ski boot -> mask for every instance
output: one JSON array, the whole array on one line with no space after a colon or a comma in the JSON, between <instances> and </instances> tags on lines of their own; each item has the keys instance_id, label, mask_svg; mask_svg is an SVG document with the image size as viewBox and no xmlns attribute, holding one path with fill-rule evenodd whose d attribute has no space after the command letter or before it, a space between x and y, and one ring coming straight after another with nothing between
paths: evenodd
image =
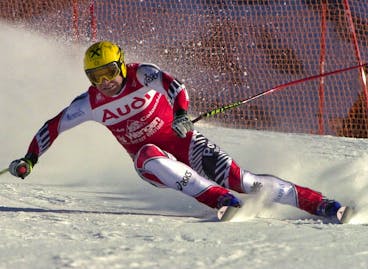
<instances>
[{"instance_id":1,"label":"ski boot","mask_svg":"<svg viewBox=\"0 0 368 269\"><path fill-rule=\"evenodd\" d=\"M217 216L220 221L230 221L235 215L238 212L242 205L242 202L236 197L230 193L226 193L228 194L223 195L218 198L217 208L218 208Z\"/></svg>"},{"instance_id":2,"label":"ski boot","mask_svg":"<svg viewBox=\"0 0 368 269\"><path fill-rule=\"evenodd\" d=\"M337 213L337 211L341 208L341 204L335 200L323 199L319 204L317 207L316 214L316 215L329 218L334 217L336 217Z\"/></svg>"},{"instance_id":3,"label":"ski boot","mask_svg":"<svg viewBox=\"0 0 368 269\"><path fill-rule=\"evenodd\" d=\"M237 207L237 208L241 207L241 201L236 197L232 194L230 193L226 193L228 194L223 195L218 198L217 205L217 209L219 209L225 206L230 207Z\"/></svg>"},{"instance_id":4,"label":"ski boot","mask_svg":"<svg viewBox=\"0 0 368 269\"><path fill-rule=\"evenodd\" d=\"M347 206L343 206L338 202L333 200L323 199L318 206L317 209L316 213L317 215L329 218L335 218L341 224L349 223L352 218L354 215L355 211L354 207Z\"/></svg>"}]
</instances>

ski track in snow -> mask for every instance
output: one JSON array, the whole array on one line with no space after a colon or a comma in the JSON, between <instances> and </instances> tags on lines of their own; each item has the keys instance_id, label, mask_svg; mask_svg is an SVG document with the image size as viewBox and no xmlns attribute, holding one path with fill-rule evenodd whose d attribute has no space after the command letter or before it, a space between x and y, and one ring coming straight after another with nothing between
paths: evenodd
<instances>
[{"instance_id":1,"label":"ski track in snow","mask_svg":"<svg viewBox=\"0 0 368 269\"><path fill-rule=\"evenodd\" d=\"M320 190L328 196L349 204L354 203L359 211L352 224L336 225L311 216L296 209L284 206L264 207L261 202L243 197L246 201L242 215L235 222L221 223L216 221L215 212L176 191L157 189L139 179L128 156L106 130L88 123L60 136L51 149L42 157L31 175L26 180L19 180L6 174L0 176L0 268L48 268L204 268L220 268L276 268L368 268L367 226L368 162L367 140L227 129L199 124L198 129L227 151L245 168L257 173L271 173L299 184ZM82 67L83 48L70 49L37 34L0 24L1 35L0 46L3 51L1 79L2 96L0 100L2 126L0 136L2 143L1 168L6 167L11 160L23 156L30 140L43 122L57 113L88 86Z\"/></svg>"}]
</instances>

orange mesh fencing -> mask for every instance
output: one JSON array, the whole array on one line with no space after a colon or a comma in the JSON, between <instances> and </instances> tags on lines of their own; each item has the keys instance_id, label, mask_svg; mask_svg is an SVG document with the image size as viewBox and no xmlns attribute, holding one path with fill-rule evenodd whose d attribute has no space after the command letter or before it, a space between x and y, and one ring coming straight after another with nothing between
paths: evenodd
<instances>
[{"instance_id":1,"label":"orange mesh fencing","mask_svg":"<svg viewBox=\"0 0 368 269\"><path fill-rule=\"evenodd\" d=\"M98 1L66 0L62 1L40 0L11 0L0 4L0 17L8 21L22 23L34 29L86 44L94 40L109 39L119 43L125 51L127 62L152 62L175 75L186 84L191 98L190 112L194 117L214 108L238 101L266 90L292 81L368 62L368 6L364 0L245 0L241 1L215 0L112 0ZM275 131L320 134L368 138L367 105L367 69L358 68L353 70L293 85L275 93L263 96L247 104L205 120L233 128L246 128Z\"/></svg>"}]
</instances>

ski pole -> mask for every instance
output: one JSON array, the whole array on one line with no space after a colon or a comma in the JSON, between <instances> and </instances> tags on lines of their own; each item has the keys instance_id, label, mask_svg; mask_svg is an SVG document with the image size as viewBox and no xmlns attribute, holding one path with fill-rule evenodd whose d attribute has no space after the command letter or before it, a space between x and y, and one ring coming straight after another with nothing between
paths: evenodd
<instances>
[{"instance_id":1,"label":"ski pole","mask_svg":"<svg viewBox=\"0 0 368 269\"><path fill-rule=\"evenodd\" d=\"M235 108L243 104L245 104L251 101L263 96L280 90L290 86L315 79L333 75L339 73L349 71L355 69L361 68L365 66L368 66L368 63L363 63L365 64L362 64L345 68L336 70L329 72L316 75L296 80L283 84L277 86L247 98L239 101L216 108L200 115L191 122L195 123L202 119L216 115L230 109Z\"/></svg>"},{"instance_id":2,"label":"ski pole","mask_svg":"<svg viewBox=\"0 0 368 269\"><path fill-rule=\"evenodd\" d=\"M1 175L9 171L7 167L6 169L4 169L0 171L0 175Z\"/></svg>"}]
</instances>

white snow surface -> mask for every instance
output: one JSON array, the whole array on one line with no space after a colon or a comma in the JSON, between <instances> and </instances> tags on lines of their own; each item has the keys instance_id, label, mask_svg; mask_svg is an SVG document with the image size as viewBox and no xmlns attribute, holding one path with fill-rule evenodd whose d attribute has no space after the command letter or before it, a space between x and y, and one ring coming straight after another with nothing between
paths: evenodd
<instances>
[{"instance_id":1,"label":"white snow surface","mask_svg":"<svg viewBox=\"0 0 368 269\"><path fill-rule=\"evenodd\" d=\"M274 268L368 268L368 211L366 205L368 201L368 156L366 152L368 140L309 135L226 129L199 123L197 128L229 153L243 167L257 173L268 173L317 190L346 204L354 204L359 211L350 224L342 225L333 224L291 207L277 205L267 209L257 200L242 196L246 202L242 213L234 222L222 223L216 221L216 212L177 191L156 188L141 180L135 172L130 158L105 128L94 123L86 123L61 135L51 148L41 157L32 174L24 180L18 179L7 173L0 176L0 268L34 269L67 268L201 268L205 269L214 268ZM0 28L1 70L0 74L1 142L0 169L6 168L11 160L24 156L31 139L44 122L55 115L89 86L81 65L85 47L74 45L66 45L35 33L1 23Z\"/></svg>"}]
</instances>

